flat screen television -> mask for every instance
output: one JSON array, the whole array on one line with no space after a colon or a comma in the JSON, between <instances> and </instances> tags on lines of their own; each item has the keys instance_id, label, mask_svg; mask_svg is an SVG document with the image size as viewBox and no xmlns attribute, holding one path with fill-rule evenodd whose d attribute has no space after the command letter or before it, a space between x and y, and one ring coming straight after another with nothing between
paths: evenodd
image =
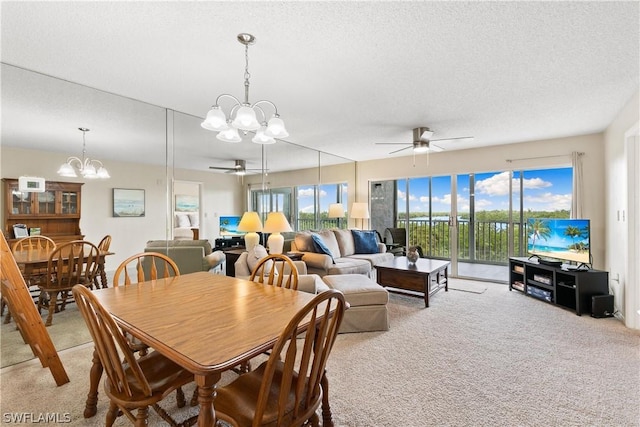
<instances>
[{"instance_id":1,"label":"flat screen television","mask_svg":"<svg viewBox=\"0 0 640 427\"><path fill-rule=\"evenodd\" d=\"M527 222L527 251L530 255L534 255L543 259L550 258L565 261L569 261L581 264L591 264L590 241L590 220L586 219L562 219L530 218Z\"/></svg>"},{"instance_id":2,"label":"flat screen television","mask_svg":"<svg viewBox=\"0 0 640 427\"><path fill-rule=\"evenodd\" d=\"M220 236L222 237L241 236L245 234L245 232L238 231L237 228L241 218L240 216L220 216L219 221L220 219Z\"/></svg>"}]
</instances>

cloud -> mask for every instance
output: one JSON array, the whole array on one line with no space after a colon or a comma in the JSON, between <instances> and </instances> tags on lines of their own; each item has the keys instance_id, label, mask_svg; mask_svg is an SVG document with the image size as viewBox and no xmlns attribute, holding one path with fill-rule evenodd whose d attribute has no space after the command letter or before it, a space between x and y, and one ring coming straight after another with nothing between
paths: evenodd
<instances>
[{"instance_id":1,"label":"cloud","mask_svg":"<svg viewBox=\"0 0 640 427\"><path fill-rule=\"evenodd\" d=\"M476 193L481 194L486 194L490 196L505 196L509 194L509 172L502 172L486 179L477 181L476 184ZM552 183L539 178L533 178L529 179L523 179L523 185L524 189L538 189L551 187ZM519 179L513 179L513 188L516 189L520 187Z\"/></svg>"},{"instance_id":2,"label":"cloud","mask_svg":"<svg viewBox=\"0 0 640 427\"><path fill-rule=\"evenodd\" d=\"M302 208L299 208L299 212L312 213L314 212L314 206L313 204Z\"/></svg>"},{"instance_id":3,"label":"cloud","mask_svg":"<svg viewBox=\"0 0 640 427\"><path fill-rule=\"evenodd\" d=\"M552 211L561 210L570 210L571 206L572 194L554 194L548 192L540 195L530 196L524 196L524 204L527 209L531 208L531 209Z\"/></svg>"},{"instance_id":4,"label":"cloud","mask_svg":"<svg viewBox=\"0 0 640 427\"><path fill-rule=\"evenodd\" d=\"M313 197L314 195L314 188L299 188L298 191L298 197ZM320 197L326 196L327 195L326 191L322 190L320 190Z\"/></svg>"}]
</instances>

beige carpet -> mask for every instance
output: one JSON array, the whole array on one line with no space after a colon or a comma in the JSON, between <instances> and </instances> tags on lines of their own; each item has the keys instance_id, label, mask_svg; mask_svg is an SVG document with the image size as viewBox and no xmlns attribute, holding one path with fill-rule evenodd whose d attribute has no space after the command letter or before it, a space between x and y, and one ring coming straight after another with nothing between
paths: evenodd
<instances>
[{"instance_id":1,"label":"beige carpet","mask_svg":"<svg viewBox=\"0 0 640 427\"><path fill-rule=\"evenodd\" d=\"M383 426L640 426L640 333L626 328L616 318L594 319L538 301L498 284L482 283L487 289L483 293L440 291L432 297L430 307L425 309L423 299L392 294L390 304L391 330L383 332L340 335L329 362L330 397L336 426L360 427ZM103 426L106 403L101 397L98 416L88 420L82 418L92 349L90 345L61 352L61 358L71 378L71 383L56 388L51 375L34 360L0 370L2 414L23 412L34 413L52 412L69 413L72 426ZM157 418L152 418L150 426L164 426ZM118 420L118 425L131 425L124 420Z\"/></svg>"},{"instance_id":2,"label":"beige carpet","mask_svg":"<svg viewBox=\"0 0 640 427\"><path fill-rule=\"evenodd\" d=\"M76 305L72 303L67 305L65 310L54 314L53 324L46 328L51 338L56 349L59 351L80 345L88 342L92 339L78 310ZM0 367L2 368L31 359L35 358L29 346L24 343L20 334L16 328L15 322L13 320L8 324L2 324L1 328L0 343ZM42 317L44 322L48 313L43 309Z\"/></svg>"}]
</instances>

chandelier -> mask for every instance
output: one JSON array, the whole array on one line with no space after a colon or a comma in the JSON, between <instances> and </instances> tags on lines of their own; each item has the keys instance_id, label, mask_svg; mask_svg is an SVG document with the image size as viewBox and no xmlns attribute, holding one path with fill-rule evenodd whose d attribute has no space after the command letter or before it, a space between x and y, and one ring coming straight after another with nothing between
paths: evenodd
<instances>
[{"instance_id":1,"label":"chandelier","mask_svg":"<svg viewBox=\"0 0 640 427\"><path fill-rule=\"evenodd\" d=\"M82 159L74 156L69 157L65 163L61 165L57 173L61 176L66 177L77 177L79 172L84 178L93 179L97 178L106 179L111 177L100 161L86 157L86 146L85 133L91 130L85 128L78 128L83 134L83 142Z\"/></svg>"},{"instance_id":2,"label":"chandelier","mask_svg":"<svg viewBox=\"0 0 640 427\"><path fill-rule=\"evenodd\" d=\"M278 114L275 104L267 100L261 100L251 104L249 100L250 73L248 67L248 46L255 43L255 38L252 34L242 33L237 36L238 41L245 46L245 66L244 81L245 91L244 102L229 94L220 94L201 125L205 129L217 132L216 138L222 141L235 143L241 141L239 131L246 135L249 131L255 131L255 135L252 139L253 143L264 144L272 144L276 142L274 138L284 138L289 136L283 121ZM220 106L220 101L224 98L232 99L233 103L228 116L224 112ZM272 116L268 118L263 107L269 104L274 111Z\"/></svg>"}]
</instances>

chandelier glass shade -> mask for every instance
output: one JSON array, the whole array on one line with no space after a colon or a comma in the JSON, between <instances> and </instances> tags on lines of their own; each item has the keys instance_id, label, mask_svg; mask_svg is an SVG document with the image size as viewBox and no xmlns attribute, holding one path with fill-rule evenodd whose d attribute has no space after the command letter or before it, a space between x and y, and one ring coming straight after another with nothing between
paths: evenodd
<instances>
[{"instance_id":1,"label":"chandelier glass shade","mask_svg":"<svg viewBox=\"0 0 640 427\"><path fill-rule=\"evenodd\" d=\"M266 100L261 100L251 104L249 98L250 75L248 68L248 47L255 43L255 38L252 34L242 33L237 36L238 41L245 46L245 70L244 77L245 95L243 103L231 94L222 94L218 96L215 103L211 108L201 126L205 129L217 132L216 138L225 142L236 143L241 141L240 130L246 135L249 132L255 132L252 142L260 144L272 144L276 142L275 138L284 138L289 136L284 123L278 114L277 108L273 102ZM229 99L233 102L227 116L220 105L222 99ZM274 110L270 117L263 107L268 107L267 111Z\"/></svg>"},{"instance_id":2,"label":"chandelier glass shade","mask_svg":"<svg viewBox=\"0 0 640 427\"><path fill-rule=\"evenodd\" d=\"M85 134L90 130L86 128L77 128L83 132L83 145L82 156L81 158L74 156L69 157L66 162L62 164L57 172L60 176L67 177L77 177L79 173L83 177L89 179L108 179L110 176L107 170L99 160L93 159L86 157L86 145Z\"/></svg>"}]
</instances>

